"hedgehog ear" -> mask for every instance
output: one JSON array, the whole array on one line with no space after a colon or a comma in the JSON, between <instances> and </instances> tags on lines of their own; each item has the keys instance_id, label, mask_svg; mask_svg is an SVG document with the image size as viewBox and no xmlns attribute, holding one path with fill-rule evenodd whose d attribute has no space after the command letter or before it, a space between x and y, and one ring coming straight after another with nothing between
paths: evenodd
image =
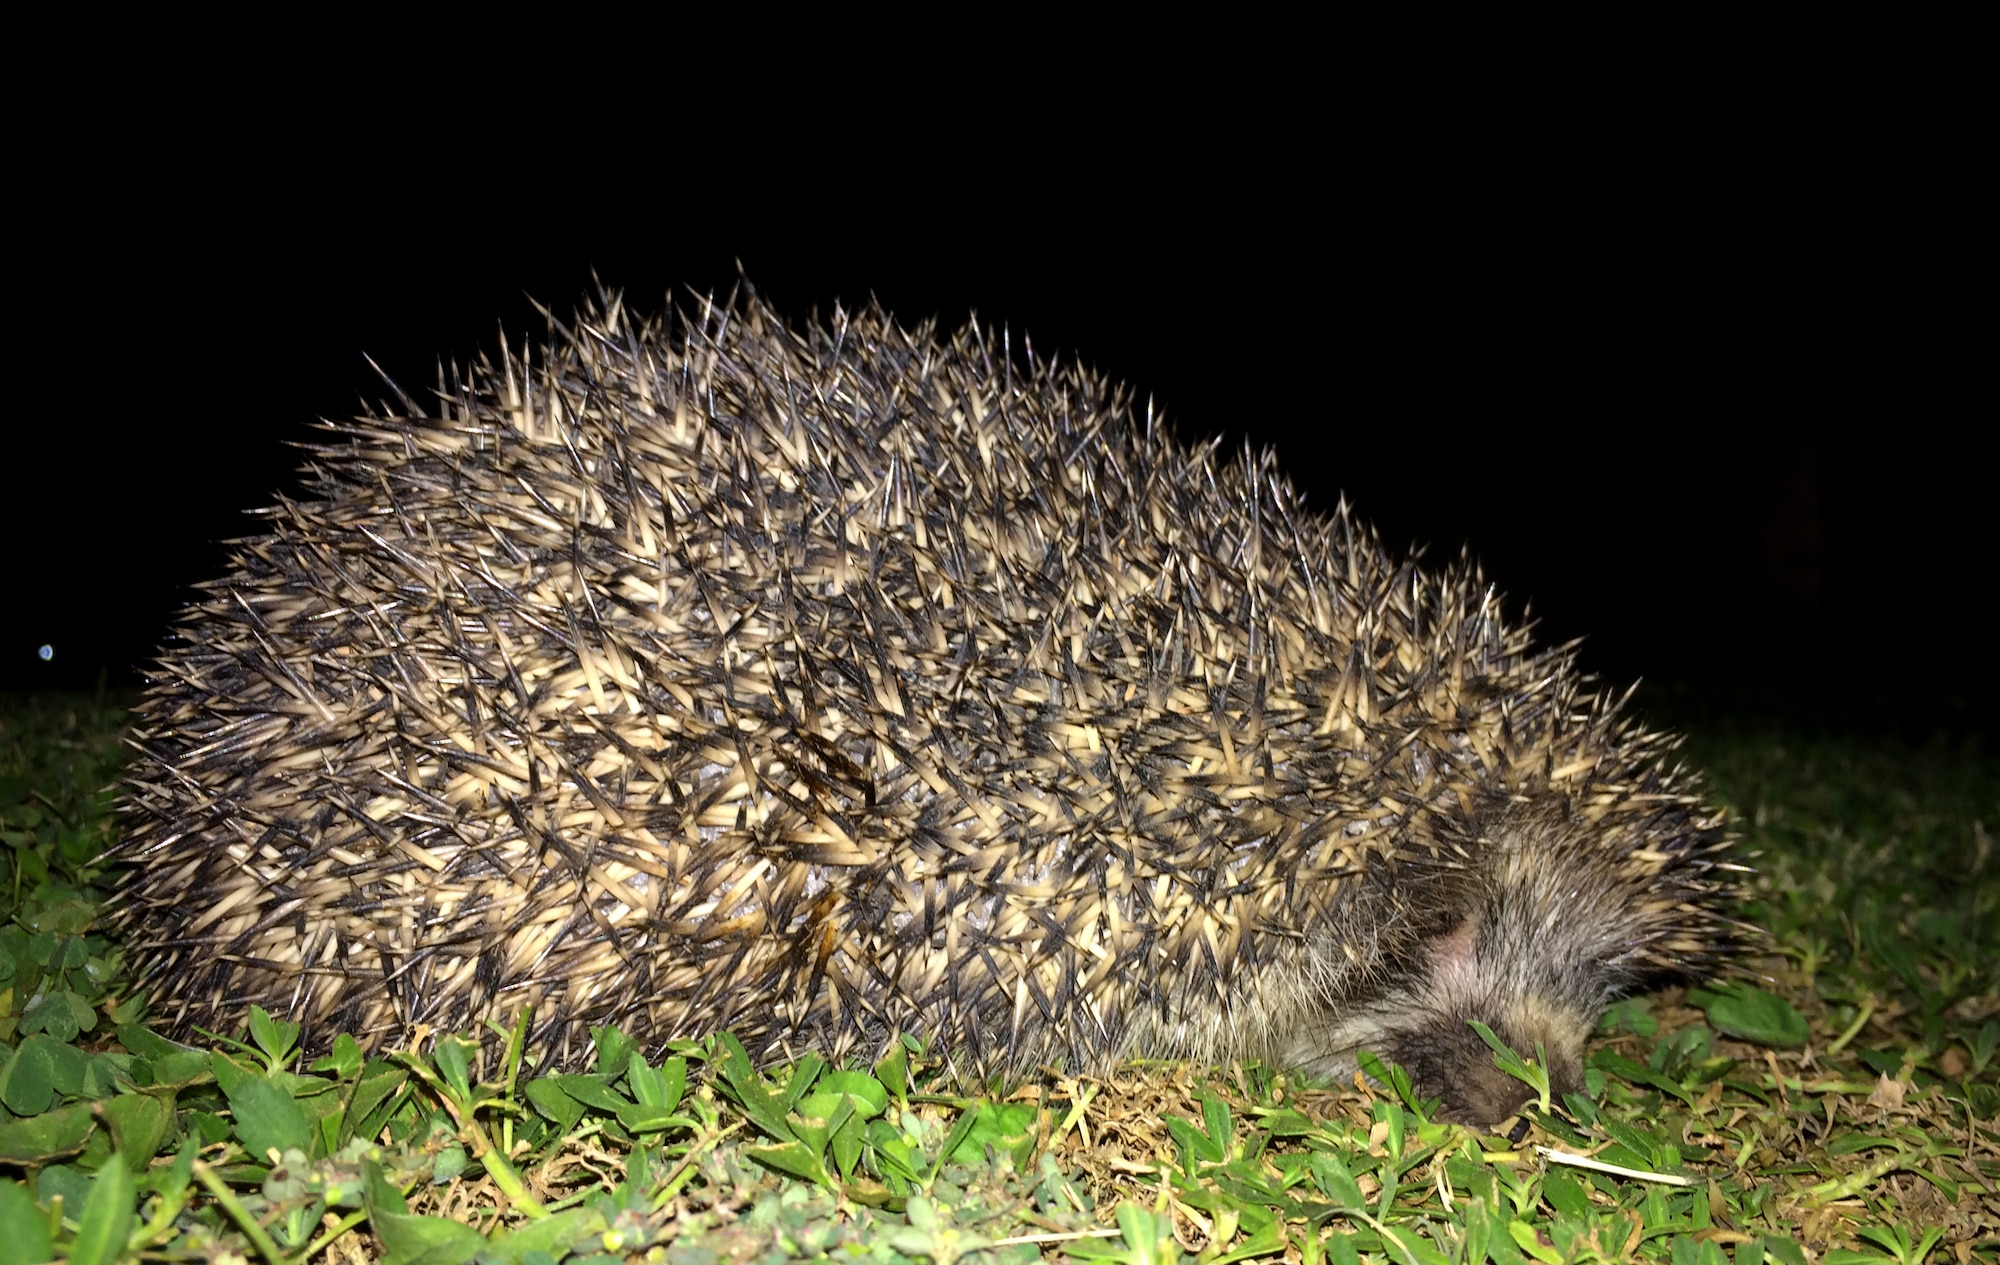
<instances>
[{"instance_id":1,"label":"hedgehog ear","mask_svg":"<svg viewBox=\"0 0 2000 1265\"><path fill-rule=\"evenodd\" d=\"M1434 966L1440 969L1470 968L1476 960L1480 930L1478 915L1468 913L1447 925L1442 932L1429 938L1426 943L1426 950Z\"/></svg>"},{"instance_id":2,"label":"hedgehog ear","mask_svg":"<svg viewBox=\"0 0 2000 1265\"><path fill-rule=\"evenodd\" d=\"M1424 938L1422 948L1432 988L1451 997L1468 998L1481 994L1478 959L1480 920L1476 913L1468 913L1445 925L1443 931Z\"/></svg>"}]
</instances>

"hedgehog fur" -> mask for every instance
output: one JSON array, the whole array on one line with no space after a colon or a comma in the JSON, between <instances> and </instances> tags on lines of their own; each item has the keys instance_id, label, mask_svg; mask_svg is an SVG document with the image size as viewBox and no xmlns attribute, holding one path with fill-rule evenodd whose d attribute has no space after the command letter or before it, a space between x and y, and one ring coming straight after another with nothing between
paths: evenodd
<instances>
[{"instance_id":1,"label":"hedgehog fur","mask_svg":"<svg viewBox=\"0 0 2000 1265\"><path fill-rule=\"evenodd\" d=\"M1706 974L1732 952L1734 870L1722 824L1667 749L1577 674L1572 647L1537 648L1468 561L1433 570L1393 555L1346 508L1313 512L1265 456L1182 448L1122 390L972 326L945 341L872 307L794 332L752 295L644 322L604 295L539 347L442 373L432 412L410 401L340 425L307 466L308 495L281 501L185 613L138 712L118 917L158 1017L170 1030L236 1025L253 1002L304 1024L309 1050L345 1030L371 1046L532 1012L531 1046L548 1067L582 1063L591 1026L614 1022L646 1044L729 1029L759 1058L878 1056L899 1031L937 1038L978 1073L1101 1068L1122 1057L1253 1058L1344 1076L1364 1048L1398 1060L1460 1120L1498 1120L1522 1097L1466 1022L1481 1019L1519 1050L1544 1046L1559 1090L1579 1083L1584 1036L1612 998L1670 976Z\"/></svg>"}]
</instances>

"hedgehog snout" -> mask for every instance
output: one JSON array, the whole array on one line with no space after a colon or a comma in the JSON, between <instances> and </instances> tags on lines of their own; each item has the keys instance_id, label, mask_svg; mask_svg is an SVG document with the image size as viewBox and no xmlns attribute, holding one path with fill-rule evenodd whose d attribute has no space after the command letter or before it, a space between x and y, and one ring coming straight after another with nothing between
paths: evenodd
<instances>
[{"instance_id":1,"label":"hedgehog snout","mask_svg":"<svg viewBox=\"0 0 2000 1265\"><path fill-rule=\"evenodd\" d=\"M1471 1020L1480 1019L1511 1047L1531 1058L1539 1041L1548 1061L1553 1099L1580 1090L1582 1041L1563 1032L1540 1031L1534 1035L1496 1013L1485 1015L1456 1013L1389 1037L1387 1055L1408 1072L1420 1097L1443 1099L1437 1118L1467 1125L1492 1125L1514 1114L1533 1094L1531 1087L1497 1067L1494 1052L1469 1025Z\"/></svg>"}]
</instances>

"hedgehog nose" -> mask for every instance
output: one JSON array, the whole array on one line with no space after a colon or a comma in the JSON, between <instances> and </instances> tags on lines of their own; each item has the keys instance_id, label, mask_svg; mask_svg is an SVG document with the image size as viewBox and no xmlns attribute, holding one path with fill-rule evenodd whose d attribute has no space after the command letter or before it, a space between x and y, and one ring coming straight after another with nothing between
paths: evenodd
<instances>
[{"instance_id":1,"label":"hedgehog nose","mask_svg":"<svg viewBox=\"0 0 2000 1265\"><path fill-rule=\"evenodd\" d=\"M1532 1095L1528 1086L1489 1063L1483 1066L1474 1063L1461 1068L1452 1083L1437 1088L1444 1101L1436 1116L1443 1121L1473 1126L1491 1126L1515 1114Z\"/></svg>"}]
</instances>

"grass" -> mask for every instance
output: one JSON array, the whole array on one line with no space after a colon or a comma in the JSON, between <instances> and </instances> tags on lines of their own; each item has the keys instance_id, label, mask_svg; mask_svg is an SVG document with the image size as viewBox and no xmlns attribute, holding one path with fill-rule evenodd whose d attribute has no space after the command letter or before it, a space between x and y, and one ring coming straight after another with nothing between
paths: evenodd
<instances>
[{"instance_id":1,"label":"grass","mask_svg":"<svg viewBox=\"0 0 2000 1265\"><path fill-rule=\"evenodd\" d=\"M2000 762L1969 745L1879 743L1707 720L1686 747L1733 810L1759 871L1752 915L1773 933L1752 984L1665 993L1619 1005L1593 1046L1586 1094L1548 1103L1539 1067L1503 1049L1495 1057L1542 1093L1511 1132L1488 1134L1435 1123L1394 1068L1358 1086L1303 1084L1269 1068L1134 1064L1107 1078L1047 1079L1004 1097L963 1097L945 1074L948 1054L911 1042L877 1067L833 1068L814 1058L760 1073L728 1037L678 1044L653 1063L622 1032L601 1030L591 1073L547 1076L454 1037L379 1059L346 1042L308 1067L295 1053L296 1030L259 1013L237 1040L192 1049L154 1035L125 985L118 947L96 931L105 878L91 863L112 836L122 699L33 697L0 700L0 1265L62 1257L77 1265L136 1259L289 1262L653 1262L692 1265L808 1259L979 1265L1054 1257L1135 1265L1384 1261L1402 1265L1637 1260L1684 1265L2000 1261Z\"/></svg>"}]
</instances>

